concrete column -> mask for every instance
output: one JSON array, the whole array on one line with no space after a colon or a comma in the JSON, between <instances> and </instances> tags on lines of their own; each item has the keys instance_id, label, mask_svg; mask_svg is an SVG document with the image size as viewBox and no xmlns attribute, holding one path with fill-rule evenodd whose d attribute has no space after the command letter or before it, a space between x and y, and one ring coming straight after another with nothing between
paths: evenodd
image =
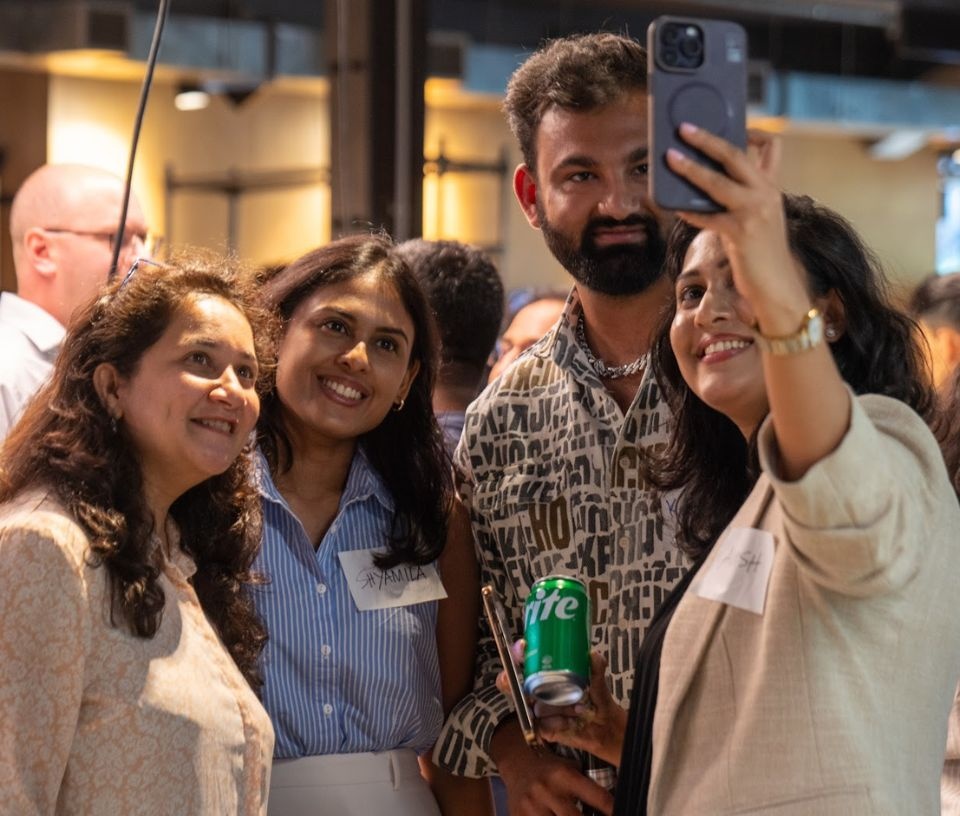
<instances>
[{"instance_id":1,"label":"concrete column","mask_svg":"<svg viewBox=\"0 0 960 816\"><path fill-rule=\"evenodd\" d=\"M422 184L424 104L423 89L426 73L426 20L424 0L330 0L326 5L326 37L330 83L332 230L333 237L382 227L399 239L420 235L422 219Z\"/></svg>"},{"instance_id":2,"label":"concrete column","mask_svg":"<svg viewBox=\"0 0 960 816\"><path fill-rule=\"evenodd\" d=\"M0 114L0 200L0 289L12 291L16 289L9 230L10 201L25 177L47 161L48 96L49 76L42 73L0 69L0 98L3 102Z\"/></svg>"}]
</instances>

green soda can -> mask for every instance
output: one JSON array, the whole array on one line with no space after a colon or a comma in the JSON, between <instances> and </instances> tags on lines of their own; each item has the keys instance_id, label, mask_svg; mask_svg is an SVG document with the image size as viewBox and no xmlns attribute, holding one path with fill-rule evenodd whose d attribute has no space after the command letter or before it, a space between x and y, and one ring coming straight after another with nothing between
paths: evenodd
<instances>
[{"instance_id":1,"label":"green soda can","mask_svg":"<svg viewBox=\"0 0 960 816\"><path fill-rule=\"evenodd\" d=\"M585 696L590 676L589 637L590 609L585 584L578 578L554 575L543 578L535 582L525 603L524 624L526 647L524 662L524 689L527 694L545 703L556 706L576 704Z\"/></svg>"}]
</instances>

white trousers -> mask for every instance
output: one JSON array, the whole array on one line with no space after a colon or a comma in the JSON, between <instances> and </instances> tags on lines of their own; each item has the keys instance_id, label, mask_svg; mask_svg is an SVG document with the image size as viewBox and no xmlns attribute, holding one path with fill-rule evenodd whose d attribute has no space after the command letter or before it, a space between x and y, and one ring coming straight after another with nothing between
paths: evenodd
<instances>
[{"instance_id":1,"label":"white trousers","mask_svg":"<svg viewBox=\"0 0 960 816\"><path fill-rule=\"evenodd\" d=\"M429 787L421 775L416 754L413 750L404 749L375 753L363 753L319 756L290 760L275 760L272 768L268 816L400 816L440 816L440 811Z\"/></svg>"}]
</instances>

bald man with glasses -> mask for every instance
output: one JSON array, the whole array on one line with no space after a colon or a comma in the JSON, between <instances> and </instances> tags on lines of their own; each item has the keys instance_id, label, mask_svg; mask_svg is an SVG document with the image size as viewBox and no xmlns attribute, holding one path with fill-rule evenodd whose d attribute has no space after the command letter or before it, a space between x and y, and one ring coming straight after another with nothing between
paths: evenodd
<instances>
[{"instance_id":1,"label":"bald man with glasses","mask_svg":"<svg viewBox=\"0 0 960 816\"><path fill-rule=\"evenodd\" d=\"M3 292L0 302L0 441L5 437L27 401L48 378L72 314L94 298L108 278L122 206L123 186L121 179L101 169L79 165L43 165L24 181L14 198L11 209L10 228L18 293ZM149 255L146 219L136 196L131 195L117 269L126 270L137 257Z\"/></svg>"}]
</instances>

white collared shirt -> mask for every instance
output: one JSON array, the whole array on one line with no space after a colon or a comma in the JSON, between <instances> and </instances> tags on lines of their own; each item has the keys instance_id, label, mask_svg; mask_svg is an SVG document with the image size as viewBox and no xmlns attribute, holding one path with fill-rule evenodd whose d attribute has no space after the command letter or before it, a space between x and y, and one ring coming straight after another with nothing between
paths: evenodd
<instances>
[{"instance_id":1,"label":"white collared shirt","mask_svg":"<svg viewBox=\"0 0 960 816\"><path fill-rule=\"evenodd\" d=\"M0 442L6 436L30 398L49 378L58 351L65 335L65 329L55 318L38 306L10 292L4 292L0 298Z\"/></svg>"}]
</instances>

